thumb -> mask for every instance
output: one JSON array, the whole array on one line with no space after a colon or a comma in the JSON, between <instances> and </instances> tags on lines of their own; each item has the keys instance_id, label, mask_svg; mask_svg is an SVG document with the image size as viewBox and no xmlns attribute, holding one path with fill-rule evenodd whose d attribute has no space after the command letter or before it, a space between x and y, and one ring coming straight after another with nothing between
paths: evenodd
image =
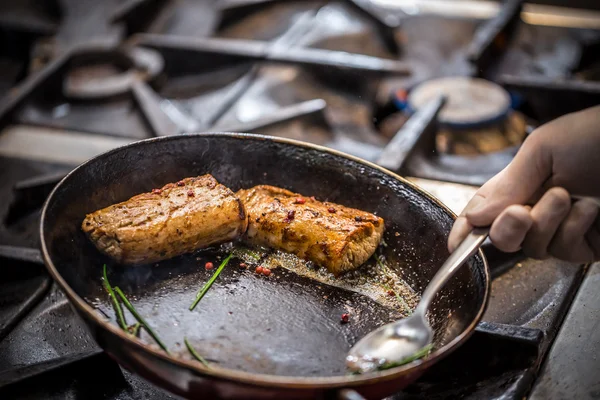
<instances>
[{"instance_id":1,"label":"thumb","mask_svg":"<svg viewBox=\"0 0 600 400\"><path fill-rule=\"evenodd\" d=\"M530 137L523 144L509 165L481 188L479 194L483 199L473 208L466 211L465 215L468 222L474 226L490 226L497 216L507 207L514 204L526 204L541 188L545 182L552 174L552 158L550 153L538 138Z\"/></svg>"}]
</instances>

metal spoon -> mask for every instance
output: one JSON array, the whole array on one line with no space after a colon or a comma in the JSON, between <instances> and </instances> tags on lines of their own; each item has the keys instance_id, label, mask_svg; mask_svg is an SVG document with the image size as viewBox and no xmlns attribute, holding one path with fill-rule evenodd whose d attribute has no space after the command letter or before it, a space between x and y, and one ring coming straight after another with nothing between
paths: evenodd
<instances>
[{"instance_id":1,"label":"metal spoon","mask_svg":"<svg viewBox=\"0 0 600 400\"><path fill-rule=\"evenodd\" d=\"M351 371L363 373L375 370L383 366L389 365L400 364L404 362L432 343L433 333L426 317L426 313L433 299L438 292L454 274L460 266L476 252L489 234L489 228L475 228L466 237L437 272L425 290L417 307L412 315L408 317L383 326L370 333L357 342L350 350L346 359L347 366Z\"/></svg>"}]
</instances>

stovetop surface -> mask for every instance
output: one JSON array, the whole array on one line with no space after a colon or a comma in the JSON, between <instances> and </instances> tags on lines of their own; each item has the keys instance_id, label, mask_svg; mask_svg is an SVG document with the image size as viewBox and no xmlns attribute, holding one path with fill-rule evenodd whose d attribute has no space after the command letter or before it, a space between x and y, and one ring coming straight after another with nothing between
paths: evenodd
<instances>
[{"instance_id":1,"label":"stovetop surface","mask_svg":"<svg viewBox=\"0 0 600 400\"><path fill-rule=\"evenodd\" d=\"M407 92L423 81L443 76L481 77L496 82L510 92L523 139L531 129L561 114L600 102L599 24L593 27L547 26L526 23L521 18L543 20L544 14L522 13L522 2L508 1L494 19L421 13L409 5L397 8L365 10L360 1L141 1L122 2L60 1L7 3L0 8L1 43L13 43L0 52L0 89L9 93L0 103L0 254L5 278L0 285L0 398L43 399L166 399L175 397L122 369L99 349L73 313L68 302L40 264L36 250L40 207L56 180L78 164L99 153L138 139L197 131L242 131L289 137L331 147L378 163L395 137L414 137L400 145L397 169L459 212L476 188L509 162L517 148L507 145L505 128L445 134L443 144L434 114L411 116L390 99L398 90ZM485 250L494 277L489 306L473 338L394 399L521 399L528 394L584 276L586 267L554 260L536 261L517 254L503 254L487 244ZM336 62L351 53L374 58ZM382 66L402 71L396 76L376 70ZM329 50L333 53L305 53L306 49ZM406 123L418 116L423 124ZM91 68L85 63L96 60Z\"/></svg>"}]
</instances>

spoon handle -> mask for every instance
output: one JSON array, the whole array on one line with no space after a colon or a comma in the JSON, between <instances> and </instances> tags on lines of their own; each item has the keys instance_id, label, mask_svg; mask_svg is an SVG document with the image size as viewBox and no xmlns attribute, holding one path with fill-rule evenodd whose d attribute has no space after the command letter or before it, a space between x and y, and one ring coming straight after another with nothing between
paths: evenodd
<instances>
[{"instance_id":1,"label":"spoon handle","mask_svg":"<svg viewBox=\"0 0 600 400\"><path fill-rule=\"evenodd\" d=\"M452 253L435 275L426 288L422 296L418 306L416 312L421 312L424 316L434 297L438 292L454 274L458 268L476 252L488 236L489 232L489 227L484 228L476 228L472 230Z\"/></svg>"}]
</instances>

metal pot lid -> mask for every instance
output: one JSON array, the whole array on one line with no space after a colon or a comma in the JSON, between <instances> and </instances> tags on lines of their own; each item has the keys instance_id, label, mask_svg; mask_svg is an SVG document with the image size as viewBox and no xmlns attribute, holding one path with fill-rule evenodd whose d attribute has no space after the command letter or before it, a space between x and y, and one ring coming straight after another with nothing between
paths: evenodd
<instances>
[{"instance_id":1,"label":"metal pot lid","mask_svg":"<svg viewBox=\"0 0 600 400\"><path fill-rule=\"evenodd\" d=\"M444 77L437 79L426 81L413 89L408 96L408 106L412 111L416 111L434 98L442 94L447 96L447 102L438 115L438 121L446 126L460 128L469 128L496 122L505 118L511 107L511 99L509 93L502 87L492 82L480 78L462 77Z\"/></svg>"}]
</instances>

